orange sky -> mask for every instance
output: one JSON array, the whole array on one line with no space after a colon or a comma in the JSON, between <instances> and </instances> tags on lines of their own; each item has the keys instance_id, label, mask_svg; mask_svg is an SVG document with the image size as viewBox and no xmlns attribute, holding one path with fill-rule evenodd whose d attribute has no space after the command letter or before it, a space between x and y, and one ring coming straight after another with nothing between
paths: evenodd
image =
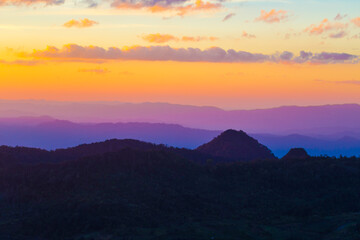
<instances>
[{"instance_id":1,"label":"orange sky","mask_svg":"<svg viewBox=\"0 0 360 240\"><path fill-rule=\"evenodd\" d=\"M129 102L155 101L201 105L213 105L228 108L255 108L294 104L302 105L353 102L360 102L360 84L351 80L360 79L360 73L358 64L335 64L323 65L301 64L253 63L193 63L138 61L112 61L104 64L64 62L58 63L49 63L32 66L6 65L0 65L0 95L5 99L24 99L77 100L115 100Z\"/></svg>"},{"instance_id":2,"label":"orange sky","mask_svg":"<svg viewBox=\"0 0 360 240\"><path fill-rule=\"evenodd\" d=\"M39 99L77 101L114 100L128 102L165 102L198 105L211 105L229 109L242 108L246 109L270 107L285 105L312 105L338 103L360 103L360 28L358 11L360 4L359 0L333 1L276 1L239 0L233 1L207 0L202 1L186 0L151 1L137 0L91 0L82 2L71 0L44 0L24 1L0 0L0 99Z\"/></svg>"}]
</instances>

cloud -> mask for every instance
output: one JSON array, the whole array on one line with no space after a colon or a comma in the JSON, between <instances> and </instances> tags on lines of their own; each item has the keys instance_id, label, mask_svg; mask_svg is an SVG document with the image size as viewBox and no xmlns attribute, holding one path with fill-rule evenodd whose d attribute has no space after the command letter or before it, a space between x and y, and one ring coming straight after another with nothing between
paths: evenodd
<instances>
[{"instance_id":1,"label":"cloud","mask_svg":"<svg viewBox=\"0 0 360 240\"><path fill-rule=\"evenodd\" d=\"M63 24L64 27L70 28L74 27L79 28L86 28L91 27L97 24L98 24L98 22L91 20L87 19L89 18L85 18L83 19L78 21L73 19Z\"/></svg>"},{"instance_id":2,"label":"cloud","mask_svg":"<svg viewBox=\"0 0 360 240\"><path fill-rule=\"evenodd\" d=\"M345 31L339 31L341 32L330 34L329 37L331 38L335 38L336 39L345 37L347 34Z\"/></svg>"},{"instance_id":3,"label":"cloud","mask_svg":"<svg viewBox=\"0 0 360 240\"><path fill-rule=\"evenodd\" d=\"M156 33L157 34L152 34L144 35L142 38L142 39L151 43L163 43L171 41L176 41L180 40L176 37L172 35L168 34L164 34Z\"/></svg>"},{"instance_id":4,"label":"cloud","mask_svg":"<svg viewBox=\"0 0 360 240\"><path fill-rule=\"evenodd\" d=\"M208 41L215 41L219 39L216 37L199 37L201 36L195 37L187 36L183 36L181 39L181 41L190 42Z\"/></svg>"},{"instance_id":5,"label":"cloud","mask_svg":"<svg viewBox=\"0 0 360 240\"><path fill-rule=\"evenodd\" d=\"M94 8L98 7L99 3L97 1L93 0L84 0L81 2L86 4L88 8Z\"/></svg>"},{"instance_id":6,"label":"cloud","mask_svg":"<svg viewBox=\"0 0 360 240\"><path fill-rule=\"evenodd\" d=\"M274 23L282 21L288 18L288 16L287 11L283 10L279 10L277 11L274 9L270 10L272 11L266 12L265 10L261 10L261 14L257 19L256 17L255 21L262 21L268 23Z\"/></svg>"},{"instance_id":7,"label":"cloud","mask_svg":"<svg viewBox=\"0 0 360 240\"><path fill-rule=\"evenodd\" d=\"M42 62L35 60L20 60L10 61L0 60L0 64L7 65L12 65L29 66L34 66L39 64Z\"/></svg>"},{"instance_id":8,"label":"cloud","mask_svg":"<svg viewBox=\"0 0 360 240\"><path fill-rule=\"evenodd\" d=\"M348 16L347 14L343 15L341 15L340 13L338 14L337 15L334 19L335 21L339 21L342 20Z\"/></svg>"},{"instance_id":9,"label":"cloud","mask_svg":"<svg viewBox=\"0 0 360 240\"><path fill-rule=\"evenodd\" d=\"M222 21L224 22L228 20L236 15L236 13L230 13L228 14L224 17Z\"/></svg>"},{"instance_id":10,"label":"cloud","mask_svg":"<svg viewBox=\"0 0 360 240\"><path fill-rule=\"evenodd\" d=\"M189 0L113 0L111 6L115 8L122 9L129 9L140 10L144 9L153 13L164 12L173 12L179 16L183 16L187 15L191 13L205 11L212 11L220 9L222 6L220 2L205 2L202 0L196 0L194 3Z\"/></svg>"},{"instance_id":11,"label":"cloud","mask_svg":"<svg viewBox=\"0 0 360 240\"><path fill-rule=\"evenodd\" d=\"M209 37L195 36L197 37L189 36L178 37L168 34L163 34L157 33L155 34L150 34L142 36L142 39L151 43L165 43L171 41L179 41L190 42L209 41L214 41L219 39L216 37Z\"/></svg>"},{"instance_id":12,"label":"cloud","mask_svg":"<svg viewBox=\"0 0 360 240\"><path fill-rule=\"evenodd\" d=\"M358 27L360 27L360 17L358 17L353 19L350 21Z\"/></svg>"},{"instance_id":13,"label":"cloud","mask_svg":"<svg viewBox=\"0 0 360 240\"><path fill-rule=\"evenodd\" d=\"M347 28L349 24L345 24L337 22L333 23L328 20L329 19L325 19L319 24L313 24L306 28L304 31L309 33L311 35L319 35L325 32L327 32L333 30L342 30Z\"/></svg>"},{"instance_id":14,"label":"cloud","mask_svg":"<svg viewBox=\"0 0 360 240\"><path fill-rule=\"evenodd\" d=\"M98 68L96 69L79 69L79 72L89 73L104 74L111 72L109 70L105 68L105 69Z\"/></svg>"},{"instance_id":15,"label":"cloud","mask_svg":"<svg viewBox=\"0 0 360 240\"><path fill-rule=\"evenodd\" d=\"M306 52L302 51L300 54L300 56L295 58L295 62L301 63L310 61L312 63L322 64L326 63L328 64L341 63L359 63L359 56L354 55L346 53L333 53L325 52L314 54L310 52Z\"/></svg>"},{"instance_id":16,"label":"cloud","mask_svg":"<svg viewBox=\"0 0 360 240\"><path fill-rule=\"evenodd\" d=\"M248 39L256 38L256 36L252 34L250 34L245 31L243 31L242 36L244 38L250 38Z\"/></svg>"},{"instance_id":17,"label":"cloud","mask_svg":"<svg viewBox=\"0 0 360 240\"><path fill-rule=\"evenodd\" d=\"M176 10L178 11L177 15L182 16L186 15L193 12L204 11L213 11L222 8L222 6L220 3L204 2L201 0L196 0L195 4L190 4L186 6L182 7L178 7Z\"/></svg>"},{"instance_id":18,"label":"cloud","mask_svg":"<svg viewBox=\"0 0 360 240\"><path fill-rule=\"evenodd\" d=\"M343 84L358 85L360 85L360 80L350 80L336 81L332 81L326 80L316 79L315 81L319 82L328 83Z\"/></svg>"},{"instance_id":19,"label":"cloud","mask_svg":"<svg viewBox=\"0 0 360 240\"><path fill-rule=\"evenodd\" d=\"M359 34L354 35L349 39L360 39L360 32Z\"/></svg>"},{"instance_id":20,"label":"cloud","mask_svg":"<svg viewBox=\"0 0 360 240\"><path fill-rule=\"evenodd\" d=\"M54 5L60 5L64 3L66 1L64 0L0 0L0 6L4 6L8 5L17 6L26 5L28 6L36 4Z\"/></svg>"},{"instance_id":21,"label":"cloud","mask_svg":"<svg viewBox=\"0 0 360 240\"><path fill-rule=\"evenodd\" d=\"M244 62L248 63L255 62L273 62L277 63L281 62L300 63L332 64L339 63L359 63L359 56L343 53L330 53L324 52L320 53L302 52L297 56L290 52L277 53L269 55L258 53L252 53L244 51L237 51L232 49L226 50L218 47L214 47L203 50L196 48L172 48L168 46L151 46L147 47L139 46L121 48L112 47L107 49L95 46L82 46L74 44L67 44L60 49L50 46L43 50L35 50L31 53L22 53L21 56L26 57L31 57L35 59L60 60L66 61L103 60L133 60L156 61L168 61L191 62Z\"/></svg>"}]
</instances>

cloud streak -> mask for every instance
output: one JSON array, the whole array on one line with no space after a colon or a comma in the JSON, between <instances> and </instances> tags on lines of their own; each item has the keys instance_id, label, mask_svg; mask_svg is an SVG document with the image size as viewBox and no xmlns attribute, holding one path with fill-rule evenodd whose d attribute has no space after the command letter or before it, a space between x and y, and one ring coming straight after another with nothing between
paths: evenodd
<instances>
[{"instance_id":1,"label":"cloud streak","mask_svg":"<svg viewBox=\"0 0 360 240\"><path fill-rule=\"evenodd\" d=\"M224 22L227 21L236 15L236 13L230 13L228 14L224 17L222 21Z\"/></svg>"},{"instance_id":2,"label":"cloud streak","mask_svg":"<svg viewBox=\"0 0 360 240\"><path fill-rule=\"evenodd\" d=\"M0 64L5 65L10 65L27 66L32 66L39 65L40 63L40 61L34 60L21 60L9 61L1 60L0 58Z\"/></svg>"},{"instance_id":3,"label":"cloud streak","mask_svg":"<svg viewBox=\"0 0 360 240\"><path fill-rule=\"evenodd\" d=\"M359 63L359 56L345 53L332 53L324 52L320 53L302 52L297 56L290 52L275 53L270 55L258 53L252 53L244 51L237 51L232 49L226 50L218 47L214 47L203 50L196 48L173 48L169 46L151 46L147 47L139 46L127 47L122 49L113 47L107 49L96 46L82 46L74 44L69 44L64 46L60 49L52 46L50 46L43 50L35 50L31 53L21 53L20 56L36 59L71 61L91 61L120 60L166 61L191 62L220 62L229 63L233 62L246 63L260 63L264 62L285 63L299 63L330 64L343 63L348 64L355 63Z\"/></svg>"},{"instance_id":4,"label":"cloud streak","mask_svg":"<svg viewBox=\"0 0 360 240\"><path fill-rule=\"evenodd\" d=\"M359 85L360 85L360 80L350 80L336 81L324 80L318 79L314 81L326 83L341 84Z\"/></svg>"},{"instance_id":5,"label":"cloud streak","mask_svg":"<svg viewBox=\"0 0 360 240\"><path fill-rule=\"evenodd\" d=\"M96 69L79 69L79 72L88 73L103 74L105 74L111 72L107 69L104 69L98 68Z\"/></svg>"}]
</instances>

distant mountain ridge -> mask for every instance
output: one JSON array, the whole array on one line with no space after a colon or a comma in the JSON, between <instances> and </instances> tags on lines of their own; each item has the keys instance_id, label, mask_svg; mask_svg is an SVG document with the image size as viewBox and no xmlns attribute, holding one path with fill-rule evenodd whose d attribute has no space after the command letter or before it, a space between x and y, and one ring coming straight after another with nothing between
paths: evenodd
<instances>
[{"instance_id":1,"label":"distant mountain ridge","mask_svg":"<svg viewBox=\"0 0 360 240\"><path fill-rule=\"evenodd\" d=\"M40 116L47 115L57 119L61 119L76 122L90 122L94 123L109 122L137 122L160 123L179 124L186 127L195 128L216 130L237 129L242 129L247 132L256 133L283 134L290 134L294 133L306 135L326 135L335 134L343 132L356 132L360 135L360 105L356 104L346 104L302 107L296 106L287 106L268 109L246 110L231 110L227 111L214 107L203 107L162 103L141 103L135 104L131 103L109 102L59 102L27 100L18 101L8 100L0 100L0 116L5 117L34 116Z\"/></svg>"},{"instance_id":2,"label":"distant mountain ridge","mask_svg":"<svg viewBox=\"0 0 360 240\"><path fill-rule=\"evenodd\" d=\"M150 123L142 123L138 122L128 123L76 123L68 121L58 120L45 116L41 117L0 118L0 145L15 146L24 146L34 148L40 148L50 150L73 147L82 144L104 141L108 139L133 139L158 144L164 144L170 146L182 148L194 149L205 143L210 141L221 133L221 131L208 130L188 128L174 124ZM348 156L360 156L360 136L358 139L355 132L351 132L344 135L335 135L314 137L297 134L288 134L282 135L249 133L249 135L268 147L276 156L281 157L285 155L290 148L300 147L305 148L311 155Z\"/></svg>"}]
</instances>

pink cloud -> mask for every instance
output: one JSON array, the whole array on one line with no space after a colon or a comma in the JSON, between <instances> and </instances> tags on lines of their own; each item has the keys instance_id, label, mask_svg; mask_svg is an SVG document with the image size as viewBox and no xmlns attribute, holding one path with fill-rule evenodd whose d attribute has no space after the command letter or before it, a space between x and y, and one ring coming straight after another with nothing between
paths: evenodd
<instances>
[{"instance_id":1,"label":"pink cloud","mask_svg":"<svg viewBox=\"0 0 360 240\"><path fill-rule=\"evenodd\" d=\"M353 19L350 21L358 27L360 27L360 17L358 17Z\"/></svg>"},{"instance_id":2,"label":"pink cloud","mask_svg":"<svg viewBox=\"0 0 360 240\"><path fill-rule=\"evenodd\" d=\"M307 32L311 35L319 35L325 32L333 30L342 30L347 28L349 24L345 24L337 22L333 23L328 20L329 19L325 19L319 24L313 24L306 28L305 31L306 32Z\"/></svg>"},{"instance_id":3,"label":"pink cloud","mask_svg":"<svg viewBox=\"0 0 360 240\"><path fill-rule=\"evenodd\" d=\"M270 10L272 11L266 12L265 10L261 10L261 14L257 19L256 17L255 21L262 21L268 23L274 23L282 21L288 18L288 14L287 11L283 10L279 10L277 11L274 9Z\"/></svg>"}]
</instances>

